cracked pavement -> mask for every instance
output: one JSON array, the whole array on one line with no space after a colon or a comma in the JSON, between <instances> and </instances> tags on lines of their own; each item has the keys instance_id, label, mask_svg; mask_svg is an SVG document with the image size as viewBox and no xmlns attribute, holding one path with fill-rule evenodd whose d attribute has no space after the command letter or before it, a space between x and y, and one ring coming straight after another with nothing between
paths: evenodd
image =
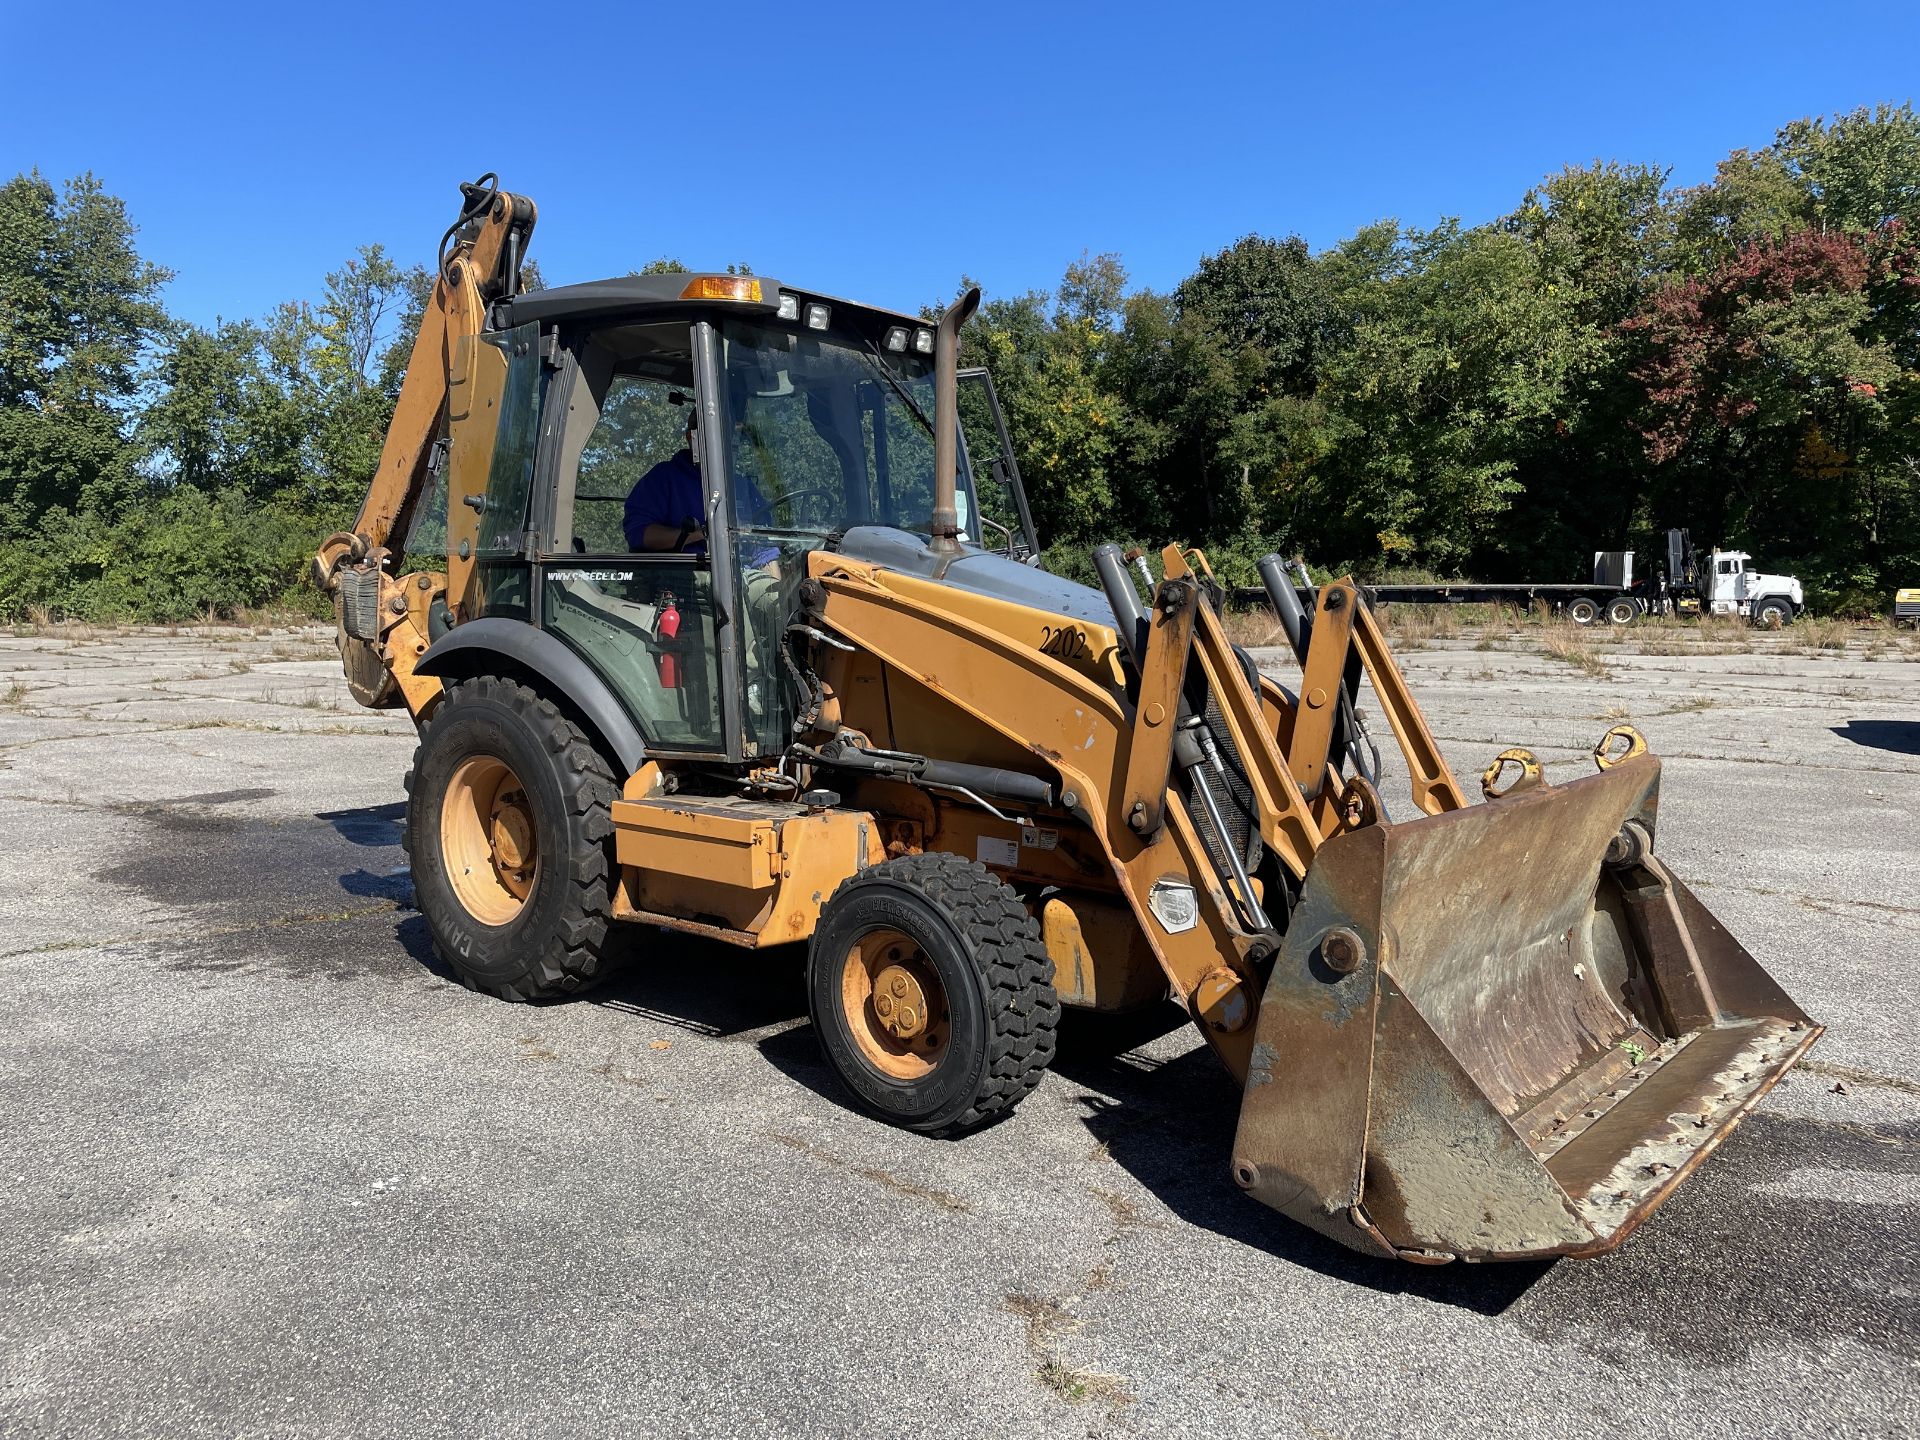
<instances>
[{"instance_id":1,"label":"cracked pavement","mask_svg":"<svg viewBox=\"0 0 1920 1440\"><path fill-rule=\"evenodd\" d=\"M1600 636L1601 677L1516 643L1440 642L1399 655L1456 771L1469 780L1500 747L1523 743L1568 777L1607 725L1631 717L1666 760L1660 852L1829 1033L1799 1069L1620 1252L1592 1262L1428 1269L1365 1261L1243 1198L1226 1175L1237 1095L1177 1013L1067 1022L1055 1069L1009 1122L951 1144L874 1124L842 1106L806 1026L798 952L752 955L661 933L633 969L586 1000L518 1008L463 991L431 957L397 844L410 725L351 705L324 631L199 630L0 637L0 1301L0 1431L10 1434L900 1433L1302 1435L1912 1433L1920 1396L1920 1005L1912 981L1920 924L1920 649L1908 642L1809 655L1789 634L1652 655Z\"/></svg>"}]
</instances>

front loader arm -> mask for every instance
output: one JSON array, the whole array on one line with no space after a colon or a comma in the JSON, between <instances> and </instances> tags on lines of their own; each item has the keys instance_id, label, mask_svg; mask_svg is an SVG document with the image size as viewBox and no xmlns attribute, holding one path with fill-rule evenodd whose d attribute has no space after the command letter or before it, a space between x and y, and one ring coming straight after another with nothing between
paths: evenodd
<instances>
[{"instance_id":1,"label":"front loader arm","mask_svg":"<svg viewBox=\"0 0 1920 1440\"><path fill-rule=\"evenodd\" d=\"M412 661L425 650L433 606L450 595L464 598L471 583L477 515L451 509L447 520L448 572L401 576L390 573L396 545L436 479L435 446L448 427L451 397L468 387L478 348L470 342L486 328L489 306L518 292L520 267L538 214L532 200L495 189L492 175L462 186L462 211L442 240L435 282L420 323L378 465L351 530L328 536L313 560L315 584L335 601L339 648L350 689L363 704L379 707L403 703L417 716L439 695L439 682L412 673Z\"/></svg>"}]
</instances>

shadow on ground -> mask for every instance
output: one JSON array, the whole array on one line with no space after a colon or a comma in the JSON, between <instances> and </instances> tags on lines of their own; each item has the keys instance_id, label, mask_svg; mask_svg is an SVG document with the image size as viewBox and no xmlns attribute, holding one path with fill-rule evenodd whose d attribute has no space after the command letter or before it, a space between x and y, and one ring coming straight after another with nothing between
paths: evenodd
<instances>
[{"instance_id":1,"label":"shadow on ground","mask_svg":"<svg viewBox=\"0 0 1920 1440\"><path fill-rule=\"evenodd\" d=\"M1859 745L1903 755L1920 755L1920 721L1890 720L1851 720L1840 726L1832 727L1832 733Z\"/></svg>"},{"instance_id":2,"label":"shadow on ground","mask_svg":"<svg viewBox=\"0 0 1920 1440\"><path fill-rule=\"evenodd\" d=\"M1762 1111L1747 1118L1673 1198L1615 1253L1594 1260L1565 1262L1514 1317L1525 1332L1551 1344L1572 1339L1605 1364L1638 1368L1648 1347L1684 1366L1732 1366L1756 1352L1830 1356L1864 1346L1908 1367L1920 1362L1920 1253L1910 1243L1920 1211L1909 1199L1920 1171L1920 1132L1911 1127L1877 1127Z\"/></svg>"},{"instance_id":3,"label":"shadow on ground","mask_svg":"<svg viewBox=\"0 0 1920 1440\"><path fill-rule=\"evenodd\" d=\"M1178 1011L1167 1007L1129 1022L1070 1014L1054 1071L1080 1088L1086 1126L1113 1158L1183 1220L1331 1278L1385 1292L1406 1294L1508 1320L1546 1343L1576 1343L1602 1361L1627 1366L1647 1346L1687 1365L1731 1365L1757 1350L1863 1344L1909 1364L1920 1358L1920 1253L1896 1239L1920 1228L1920 1208L1902 1199L1920 1168L1920 1136L1910 1128L1885 1128L1766 1113L1750 1116L1688 1183L1616 1252L1592 1260L1428 1267L1374 1260L1344 1249L1240 1194L1227 1173L1240 1095L1204 1045L1160 1062L1135 1048L1185 1022ZM1662 1303L1661 1295L1686 1295L1686 1304Z\"/></svg>"},{"instance_id":4,"label":"shadow on ground","mask_svg":"<svg viewBox=\"0 0 1920 1440\"><path fill-rule=\"evenodd\" d=\"M805 946L791 944L754 951L652 927L631 927L630 952L612 977L583 998L603 1008L642 1016L714 1038L751 1041L804 1020L807 1011L804 984Z\"/></svg>"},{"instance_id":5,"label":"shadow on ground","mask_svg":"<svg viewBox=\"0 0 1920 1440\"><path fill-rule=\"evenodd\" d=\"M1143 1048L1188 1024L1177 1007L1163 1006L1123 1018L1067 1012L1053 1069L1106 1153L1183 1222L1340 1282L1387 1294L1405 1294L1505 1321L1547 1344L1576 1344L1602 1362L1627 1367L1647 1347L1688 1365L1733 1365L1758 1350L1862 1344L1909 1363L1920 1358L1920 1257L1900 1240L1920 1227L1905 1179L1920 1174L1920 1133L1764 1113L1752 1116L1620 1251L1594 1260L1429 1267L1375 1260L1339 1246L1241 1194L1227 1170L1241 1096L1203 1043L1165 1058ZM634 955L617 976L579 1001L673 1025L717 1040L752 1043L770 1066L837 1106L849 1103L807 1024L803 946L751 952L666 931L639 930ZM421 966L446 980L420 916L410 914L396 925L396 936Z\"/></svg>"},{"instance_id":6,"label":"shadow on ground","mask_svg":"<svg viewBox=\"0 0 1920 1440\"><path fill-rule=\"evenodd\" d=\"M356 845L378 847L399 846L407 807L405 801L331 812L317 812L314 818L327 822L344 838Z\"/></svg>"},{"instance_id":7,"label":"shadow on ground","mask_svg":"<svg viewBox=\"0 0 1920 1440\"><path fill-rule=\"evenodd\" d=\"M1112 1158L1183 1221L1335 1279L1386 1293L1408 1293L1491 1316L1503 1313L1554 1267L1540 1262L1487 1267L1431 1267L1377 1260L1347 1249L1245 1196L1231 1181L1229 1163L1241 1092L1203 1043L1166 1061L1143 1056L1137 1047L1188 1024L1182 1011L1167 1005L1136 1016L1112 1018L1069 1013L1053 1071L1079 1088L1084 1124Z\"/></svg>"},{"instance_id":8,"label":"shadow on ground","mask_svg":"<svg viewBox=\"0 0 1920 1440\"><path fill-rule=\"evenodd\" d=\"M1114 1018L1067 1012L1052 1072L1078 1089L1084 1124L1112 1158L1183 1221L1334 1278L1390 1293L1412 1293L1486 1314L1502 1313L1551 1267L1542 1264L1435 1268L1376 1261L1342 1248L1244 1197L1230 1180L1228 1163L1239 1093L1204 1045L1163 1063L1139 1055L1136 1048L1188 1023L1174 1007L1161 1007L1131 1016ZM822 1058L810 1026L798 1025L759 1040L759 1051L777 1070L837 1104L847 1104L845 1093ZM1021 1124L1017 1111L1002 1123Z\"/></svg>"}]
</instances>

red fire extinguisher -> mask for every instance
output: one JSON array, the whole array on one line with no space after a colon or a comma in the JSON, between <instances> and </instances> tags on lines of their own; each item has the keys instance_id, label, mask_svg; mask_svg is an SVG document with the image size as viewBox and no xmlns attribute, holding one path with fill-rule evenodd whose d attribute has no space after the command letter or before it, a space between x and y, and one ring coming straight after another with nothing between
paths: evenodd
<instances>
[{"instance_id":1,"label":"red fire extinguisher","mask_svg":"<svg viewBox=\"0 0 1920 1440\"><path fill-rule=\"evenodd\" d=\"M656 624L656 635L659 640L670 641L677 637L680 623L680 615L675 597L669 592L661 596L662 601ZM678 655L669 651L658 656L659 677L662 688L671 690L679 688L678 667Z\"/></svg>"}]
</instances>

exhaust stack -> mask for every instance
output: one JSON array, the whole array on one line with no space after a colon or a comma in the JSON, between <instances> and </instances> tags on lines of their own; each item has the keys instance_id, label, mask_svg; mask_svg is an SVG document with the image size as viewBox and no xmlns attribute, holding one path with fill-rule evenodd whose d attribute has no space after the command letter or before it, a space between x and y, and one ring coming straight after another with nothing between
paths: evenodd
<instances>
[{"instance_id":1,"label":"exhaust stack","mask_svg":"<svg viewBox=\"0 0 1920 1440\"><path fill-rule=\"evenodd\" d=\"M953 553L959 550L956 487L958 456L957 365L959 331L979 306L982 292L975 286L942 312L936 331L935 420L935 468L933 505L930 528L933 551Z\"/></svg>"}]
</instances>

